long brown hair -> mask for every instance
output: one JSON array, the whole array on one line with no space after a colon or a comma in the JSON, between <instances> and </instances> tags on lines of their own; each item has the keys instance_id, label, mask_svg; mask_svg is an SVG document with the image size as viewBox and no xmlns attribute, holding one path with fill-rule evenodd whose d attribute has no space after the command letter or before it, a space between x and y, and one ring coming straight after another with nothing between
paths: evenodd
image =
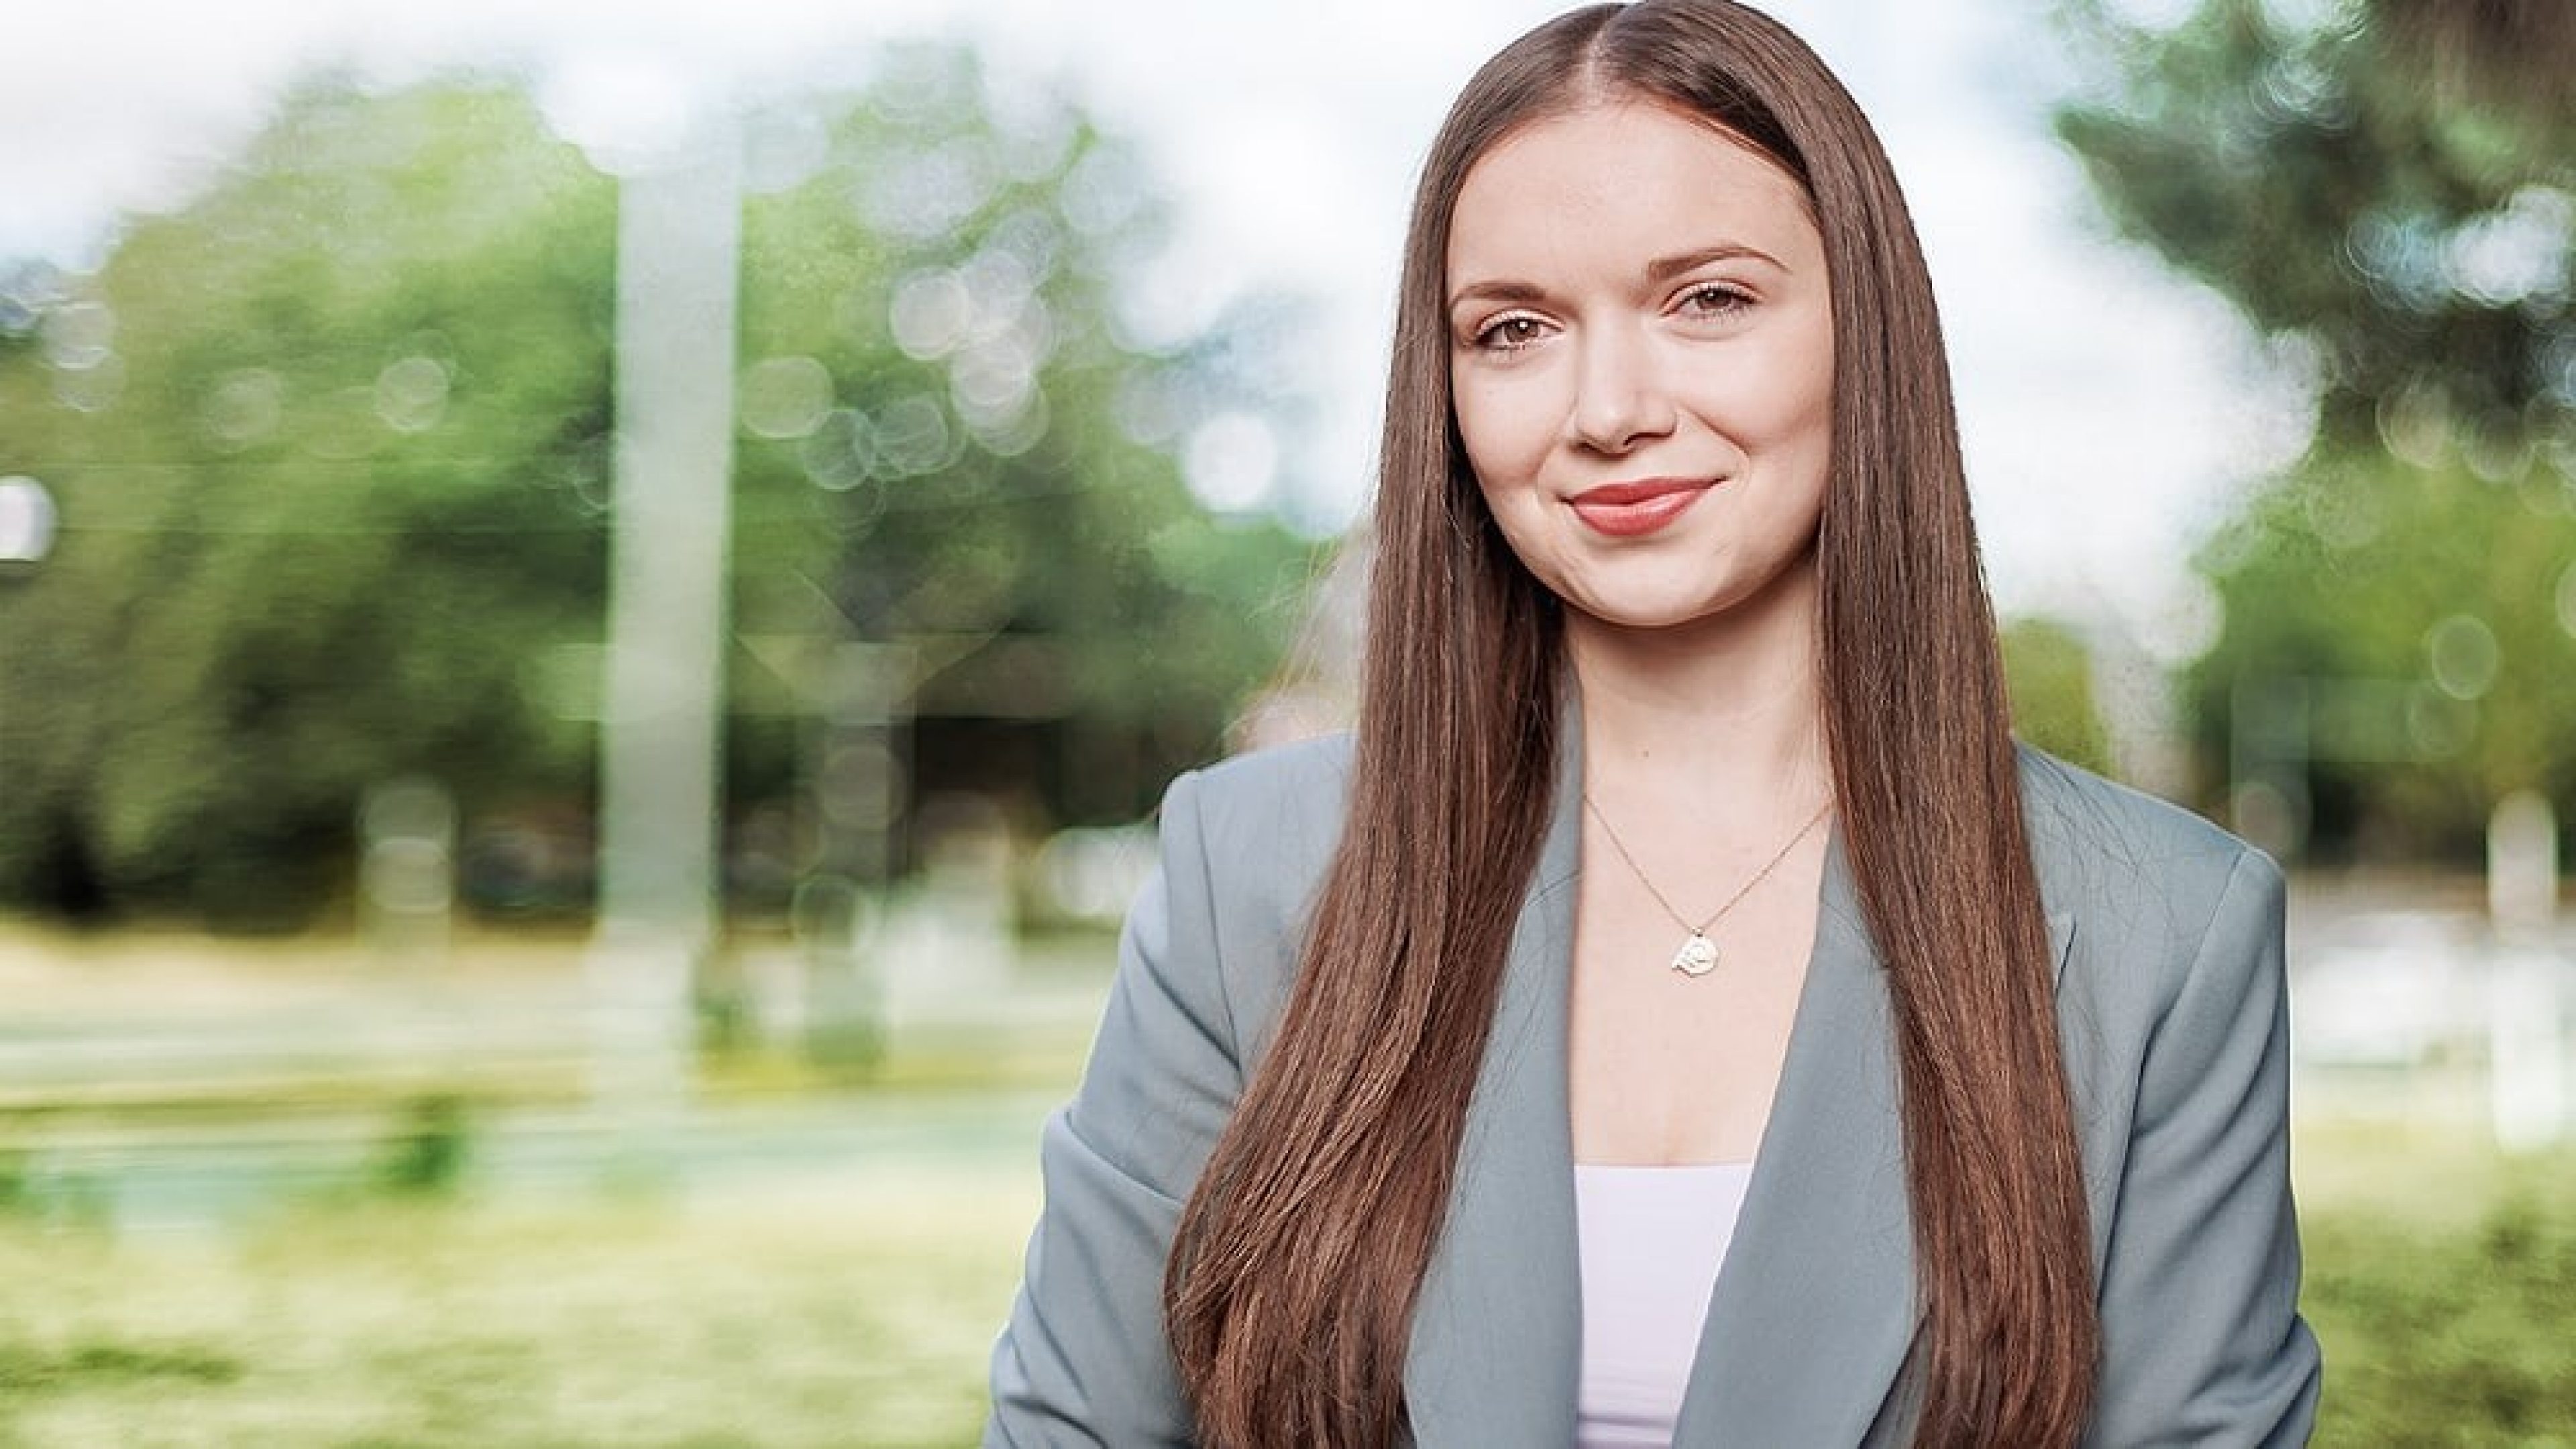
<instances>
[{"instance_id":1,"label":"long brown hair","mask_svg":"<svg viewBox=\"0 0 2576 1449\"><path fill-rule=\"evenodd\" d=\"M1752 144L1804 182L1822 237L1834 303L1833 464L1818 540L1821 696L1848 860L1892 1000L1923 1328L1912 1365L1923 1392L1918 1445L2072 1443L2090 1408L2098 1338L2081 1170L2058 1046L2047 932L2026 840L1995 633L1972 527L1929 272L1889 164L1855 103L1811 51L1770 19L1725 0L1649 0L1574 11L1523 37L1479 70L1454 105L1424 164L1405 253L1374 520L1376 553L1347 826L1324 883L1282 1023L1182 1215L1165 1286L1165 1316L1179 1372L1205 1439L1223 1447L1389 1444L1406 1422L1401 1380L1414 1302L1442 1222L1511 931L1545 829L1559 737L1559 605L1516 561L1485 509L1453 427L1444 296L1450 215L1468 170L1514 129L1610 96L1636 97L1705 120Z\"/></svg>"}]
</instances>

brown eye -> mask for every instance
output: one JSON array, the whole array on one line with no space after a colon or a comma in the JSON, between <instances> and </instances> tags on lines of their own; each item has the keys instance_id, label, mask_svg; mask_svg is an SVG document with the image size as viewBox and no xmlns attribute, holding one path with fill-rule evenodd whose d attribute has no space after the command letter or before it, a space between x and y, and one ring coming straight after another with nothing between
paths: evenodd
<instances>
[{"instance_id":1,"label":"brown eye","mask_svg":"<svg viewBox=\"0 0 2576 1449\"><path fill-rule=\"evenodd\" d=\"M1709 284L1691 288L1681 299L1682 310L1695 316L1708 317L1723 317L1739 312L1751 305L1753 300L1749 294L1729 286Z\"/></svg>"},{"instance_id":2,"label":"brown eye","mask_svg":"<svg viewBox=\"0 0 2576 1449\"><path fill-rule=\"evenodd\" d=\"M1528 346L1544 334L1544 324L1537 318L1520 315L1510 315L1493 321L1477 332L1473 340L1477 346L1491 350L1509 351Z\"/></svg>"}]
</instances>

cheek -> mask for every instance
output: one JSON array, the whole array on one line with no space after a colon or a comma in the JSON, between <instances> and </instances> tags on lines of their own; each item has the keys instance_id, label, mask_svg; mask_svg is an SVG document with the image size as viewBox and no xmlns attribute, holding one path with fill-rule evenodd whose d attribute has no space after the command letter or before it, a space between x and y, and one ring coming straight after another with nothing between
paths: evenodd
<instances>
[{"instance_id":1,"label":"cheek","mask_svg":"<svg viewBox=\"0 0 2576 1449\"><path fill-rule=\"evenodd\" d=\"M1771 351L1688 374L1687 396L1693 410L1715 430L1747 446L1765 448L1800 447L1830 434L1833 377L1829 365L1795 353Z\"/></svg>"},{"instance_id":2,"label":"cheek","mask_svg":"<svg viewBox=\"0 0 2576 1449\"><path fill-rule=\"evenodd\" d=\"M1835 382L1834 355L1828 323L1820 324L1820 333L1794 354L1794 365L1781 369L1785 381L1784 405L1800 427L1830 435Z\"/></svg>"},{"instance_id":3,"label":"cheek","mask_svg":"<svg viewBox=\"0 0 2576 1449\"><path fill-rule=\"evenodd\" d=\"M1543 442L1536 454L1529 453L1526 424L1514 425L1517 418L1526 416L1507 406L1500 406L1491 391L1480 393L1459 389L1453 391L1453 413L1465 460L1489 515L1515 555L1528 564L1535 485L1545 453Z\"/></svg>"},{"instance_id":4,"label":"cheek","mask_svg":"<svg viewBox=\"0 0 2576 1449\"><path fill-rule=\"evenodd\" d=\"M1489 498L1530 482L1547 456L1553 433L1542 406L1523 389L1517 392L1488 383L1481 386L1453 386L1453 412L1469 466Z\"/></svg>"}]
</instances>

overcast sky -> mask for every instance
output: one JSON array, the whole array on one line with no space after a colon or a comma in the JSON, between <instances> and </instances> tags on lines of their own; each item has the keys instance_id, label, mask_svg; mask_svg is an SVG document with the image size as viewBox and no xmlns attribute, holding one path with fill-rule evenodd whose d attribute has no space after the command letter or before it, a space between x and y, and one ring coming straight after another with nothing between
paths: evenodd
<instances>
[{"instance_id":1,"label":"overcast sky","mask_svg":"<svg viewBox=\"0 0 2576 1449\"><path fill-rule=\"evenodd\" d=\"M810 76L897 35L965 36L1003 68L1060 75L1099 118L1136 140L1179 209L1179 237L1155 275L1170 307L1203 317L1245 289L1286 289L1313 298L1326 415L1315 435L1285 440L1283 471L1308 487L1307 517L1346 518L1364 500L1401 222L1413 170L1446 102L1482 57L1562 6L1525 0L1080 0L728 0L721 6L628 0L226 0L87 0L20 7L5 26L13 74L0 91L0 256L38 251L77 260L122 208L166 202L250 132L282 82L314 65L337 64L395 79L458 63L516 64L558 77L604 66L653 65L738 94ZM1781 0L1772 7L1839 69L1887 139L1926 241L1952 344L1973 485L1995 584L2003 605L2118 620L2166 647L2188 646L2200 605L2182 566L2190 545L2235 488L2285 459L2306 436L2306 405L2219 303L2101 237L2077 171L2046 137L2044 111L2056 78L2040 0Z\"/></svg>"}]
</instances>

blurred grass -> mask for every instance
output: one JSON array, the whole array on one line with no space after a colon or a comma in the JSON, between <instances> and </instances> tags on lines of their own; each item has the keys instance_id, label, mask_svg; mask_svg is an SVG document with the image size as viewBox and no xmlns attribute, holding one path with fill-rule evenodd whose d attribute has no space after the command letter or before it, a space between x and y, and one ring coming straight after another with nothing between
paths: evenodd
<instances>
[{"instance_id":1,"label":"blurred grass","mask_svg":"<svg viewBox=\"0 0 2576 1449\"><path fill-rule=\"evenodd\" d=\"M2301 1304L2322 1345L2326 1373L2316 1442L2322 1445L2463 1446L2576 1446L2576 1147L2517 1157L2498 1153L2477 1128L2322 1120L2302 1122L2296 1141L2306 1270Z\"/></svg>"},{"instance_id":2,"label":"blurred grass","mask_svg":"<svg viewBox=\"0 0 2576 1449\"><path fill-rule=\"evenodd\" d=\"M2565 1200L2517 1196L2493 1207L2474 1227L2431 1232L2383 1218L2330 1214L2308 1225L2304 1307L2324 1349L2326 1377L2317 1442L2330 1445L2576 1446L2576 1220Z\"/></svg>"},{"instance_id":3,"label":"blurred grass","mask_svg":"<svg viewBox=\"0 0 2576 1449\"><path fill-rule=\"evenodd\" d=\"M386 1200L303 1208L236 1237L115 1240L21 1224L0 1226L0 1445L29 1449L149 1446L370 1446L525 1446L946 1446L973 1443L983 1417L982 1366L1016 1278L1019 1246L1037 1205L1030 1177L956 1174L910 1182L872 1183L800 1199L691 1206L651 1199L511 1212Z\"/></svg>"},{"instance_id":4,"label":"blurred grass","mask_svg":"<svg viewBox=\"0 0 2576 1449\"><path fill-rule=\"evenodd\" d=\"M1036 1144L872 1173L819 1161L810 1180L721 1197L600 1193L543 1203L477 1196L473 1109L559 1097L563 1087L487 1074L348 1077L335 1060L287 1093L261 1077L137 1081L113 1102L77 1106L39 1083L0 1116L0 1449L259 1446L263 1449L623 1449L913 1449L974 1443L984 1410L984 1361L1006 1309L1037 1202ZM2306 1309L2327 1354L2320 1445L2576 1445L2576 1148L2516 1160L2496 1152L2478 1127L2475 1075L2399 1082L2302 1081L2294 1158L2307 1245ZM266 1214L247 1229L112 1236L99 1205L68 1197L25 1151L101 1125L141 1131L249 1113L395 1124L360 1186ZM25 1022L152 1010L206 1039L224 1022L384 990L357 962L266 963L270 982L173 954L39 968L0 949L0 1004ZM931 1021L901 1034L857 1076L871 1100L1068 1088L1096 1014L1103 942L1066 947L1063 971L1031 979L1064 1002L1010 1030ZM853 1077L755 1047L701 1061L706 1101L800 1100L853 1089ZM570 980L573 951L529 949L525 960L467 958L435 987L514 989L546 970Z\"/></svg>"},{"instance_id":5,"label":"blurred grass","mask_svg":"<svg viewBox=\"0 0 2576 1449\"><path fill-rule=\"evenodd\" d=\"M792 1200L599 1199L536 1211L370 1197L286 1210L242 1235L126 1239L0 1218L0 1446L256 1446L321 1449L615 1445L683 1449L972 1444L981 1421L983 1362L1015 1281L1021 1242L1038 1205L1032 1168L956 1170L818 1185ZM2299 1146L2308 1260L2305 1306L2326 1351L2320 1445L2576 1445L2576 1151L2508 1160L2473 1135L2330 1123L2303 1126Z\"/></svg>"}]
</instances>

